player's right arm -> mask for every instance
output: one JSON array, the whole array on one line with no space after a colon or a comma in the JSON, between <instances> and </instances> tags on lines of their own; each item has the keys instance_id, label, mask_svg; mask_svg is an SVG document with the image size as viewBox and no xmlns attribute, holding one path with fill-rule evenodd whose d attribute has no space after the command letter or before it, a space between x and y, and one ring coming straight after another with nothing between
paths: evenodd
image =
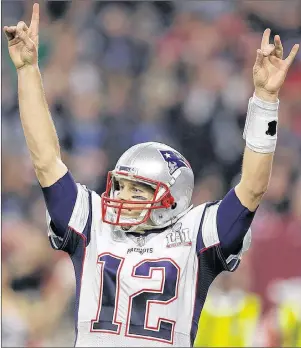
<instances>
[{"instance_id":1,"label":"player's right arm","mask_svg":"<svg viewBox=\"0 0 301 348\"><path fill-rule=\"evenodd\" d=\"M18 92L20 116L26 141L31 157L36 175L42 187L49 187L66 174L67 168L61 159L59 142L54 125L47 104L44 93L41 76L38 65L39 4L34 4L31 23L29 29L24 22L19 22L16 26L4 27L4 31L8 40L9 54L17 70L18 82Z\"/></svg>"},{"instance_id":2,"label":"player's right arm","mask_svg":"<svg viewBox=\"0 0 301 348\"><path fill-rule=\"evenodd\" d=\"M52 246L57 249L67 250L74 239L73 237L82 234L87 234L89 228L88 219L90 208L88 191L80 185L76 185L66 166L61 159L59 140L49 111L44 92L41 76L38 65L39 6L38 4L34 4L31 22L29 29L24 22L19 22L17 26L3 27L8 41L9 54L16 68L18 77L18 90L20 117L26 141L31 157L36 175L42 188L47 208L49 235ZM70 233L75 230L78 234Z\"/></svg>"}]
</instances>

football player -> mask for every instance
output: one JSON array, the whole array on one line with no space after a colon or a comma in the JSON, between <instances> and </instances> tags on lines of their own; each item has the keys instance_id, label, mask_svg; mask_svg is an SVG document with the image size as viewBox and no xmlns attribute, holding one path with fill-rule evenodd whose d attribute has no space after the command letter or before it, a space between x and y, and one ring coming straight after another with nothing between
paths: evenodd
<instances>
[{"instance_id":1,"label":"football player","mask_svg":"<svg viewBox=\"0 0 301 348\"><path fill-rule=\"evenodd\" d=\"M223 271L233 271L238 267L243 252L250 245L250 226L257 208L268 186L277 136L278 104L278 92L298 50L298 45L294 46L288 57L283 60L283 50L279 35L274 37L274 44L269 44L270 30L265 30L253 70L255 91L249 102L244 137L246 141L241 180L221 201L211 202L194 207L190 203L194 185L193 172L187 160L178 152L167 145L152 142L135 145L124 153L108 176L106 191L100 196L82 185L76 183L61 158L58 138L45 99L38 64L39 5L35 3L30 26L20 21L16 26L4 27L8 42L10 56L17 70L19 103L21 120L36 174L45 196L50 243L54 249L67 251L73 263L76 277L76 335L75 346L80 347L121 346L170 346L185 347L193 345L199 319L209 286L217 275Z\"/></svg>"}]
</instances>

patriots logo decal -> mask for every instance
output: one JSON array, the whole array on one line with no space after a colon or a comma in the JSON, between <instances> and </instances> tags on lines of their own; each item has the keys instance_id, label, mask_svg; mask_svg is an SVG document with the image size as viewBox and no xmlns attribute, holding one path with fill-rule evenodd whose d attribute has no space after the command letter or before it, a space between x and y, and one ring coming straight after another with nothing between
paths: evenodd
<instances>
[{"instance_id":1,"label":"patriots logo decal","mask_svg":"<svg viewBox=\"0 0 301 348\"><path fill-rule=\"evenodd\" d=\"M188 161L182 156L180 154L170 150L166 150L166 151L159 150L160 153L167 164L169 169L170 175L172 175L176 170L180 168L185 167L191 168L191 167Z\"/></svg>"}]
</instances>

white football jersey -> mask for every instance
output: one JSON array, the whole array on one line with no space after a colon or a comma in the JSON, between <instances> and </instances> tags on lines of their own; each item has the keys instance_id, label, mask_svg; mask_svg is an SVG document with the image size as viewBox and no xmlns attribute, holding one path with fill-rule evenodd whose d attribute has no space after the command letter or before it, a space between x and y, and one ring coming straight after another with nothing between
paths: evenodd
<instances>
[{"instance_id":1,"label":"white football jersey","mask_svg":"<svg viewBox=\"0 0 301 348\"><path fill-rule=\"evenodd\" d=\"M204 204L192 209L172 226L160 232L147 232L143 234L127 233L101 221L101 197L78 184L78 195L69 224L69 228L64 239L57 236L52 228L50 217L47 213L49 239L53 248L67 251L70 255L74 266L76 278L76 347L145 347L166 346L187 347L193 345L197 329L200 314L210 285L216 276L223 270L233 271L239 263L242 253L249 243L249 232L245 238L244 246L238 255L233 255L225 260L220 250L216 222L216 215L219 202Z\"/></svg>"}]
</instances>

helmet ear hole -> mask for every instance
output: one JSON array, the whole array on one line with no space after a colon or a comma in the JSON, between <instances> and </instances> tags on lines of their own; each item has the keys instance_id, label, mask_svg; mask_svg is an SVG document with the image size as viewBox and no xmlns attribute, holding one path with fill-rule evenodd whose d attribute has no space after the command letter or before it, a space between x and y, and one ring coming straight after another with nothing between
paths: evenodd
<instances>
[{"instance_id":1,"label":"helmet ear hole","mask_svg":"<svg viewBox=\"0 0 301 348\"><path fill-rule=\"evenodd\" d=\"M173 210L177 207L177 203L175 201L171 206L172 211Z\"/></svg>"},{"instance_id":2,"label":"helmet ear hole","mask_svg":"<svg viewBox=\"0 0 301 348\"><path fill-rule=\"evenodd\" d=\"M174 205L174 199L170 194L169 192L168 196L163 199L162 199L161 203L165 208L169 208L172 207L173 203Z\"/></svg>"}]
</instances>

